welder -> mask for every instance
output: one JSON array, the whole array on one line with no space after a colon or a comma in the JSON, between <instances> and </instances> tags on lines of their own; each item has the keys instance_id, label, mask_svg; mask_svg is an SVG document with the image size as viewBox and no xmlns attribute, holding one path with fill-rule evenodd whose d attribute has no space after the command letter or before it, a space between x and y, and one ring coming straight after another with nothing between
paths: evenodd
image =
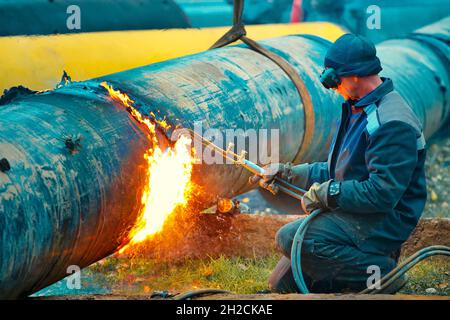
<instances>
[{"instance_id":1,"label":"welder","mask_svg":"<svg viewBox=\"0 0 450 320\"><path fill-rule=\"evenodd\" d=\"M266 185L277 176L301 188L308 190L301 201L301 207L306 215L317 209L324 210L309 224L302 246L302 262L303 276L310 292L319 293L344 292L357 292L374 283L367 280L377 273L382 277L396 266L401 245L410 235L417 224L426 202L426 184L424 168L425 154L425 142L420 122L403 98L395 91L393 81L379 76L382 67L374 45L362 36L346 33L330 46L324 61L324 69L320 79L325 88L335 90L344 97L340 122L331 144L327 162L306 163L294 166L289 163L268 165L265 169L267 173L262 178ZM277 265L269 280L270 289L275 292L299 292L292 274L290 258L293 239L302 219L284 225L276 234L276 241L284 256ZM405 284L406 278L402 277L389 286L383 293L395 293Z\"/></svg>"}]
</instances>

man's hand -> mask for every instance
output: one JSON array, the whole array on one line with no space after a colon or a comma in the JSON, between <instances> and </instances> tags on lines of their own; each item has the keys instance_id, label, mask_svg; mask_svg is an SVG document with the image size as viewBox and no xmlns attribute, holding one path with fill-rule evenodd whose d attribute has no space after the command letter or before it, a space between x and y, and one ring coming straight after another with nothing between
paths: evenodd
<instances>
[{"instance_id":1,"label":"man's hand","mask_svg":"<svg viewBox=\"0 0 450 320\"><path fill-rule=\"evenodd\" d=\"M274 164L269 164L263 167L264 171L265 172L261 175L255 175L250 178L250 182L253 183L267 184L267 185L272 182L275 177L277 176L283 179L288 179L288 177L291 165L290 163L283 164L281 163L272 163Z\"/></svg>"},{"instance_id":2,"label":"man's hand","mask_svg":"<svg viewBox=\"0 0 450 320\"><path fill-rule=\"evenodd\" d=\"M282 163L277 163L271 164L264 166L264 174L261 176L257 175L250 177L250 182L253 184L258 183L262 187L267 189L272 184L275 177L278 177L303 189L306 189L309 175L309 165L308 163L293 166L290 162L284 164Z\"/></svg>"},{"instance_id":3,"label":"man's hand","mask_svg":"<svg viewBox=\"0 0 450 320\"><path fill-rule=\"evenodd\" d=\"M269 182L273 180L276 176L282 178L280 179L284 179L289 180L291 174L292 164L288 162L284 164L282 163L275 163L267 165L263 167L264 171L264 173L261 178L266 182Z\"/></svg>"},{"instance_id":4,"label":"man's hand","mask_svg":"<svg viewBox=\"0 0 450 320\"><path fill-rule=\"evenodd\" d=\"M250 182L253 184L258 182L259 186L270 191L274 194L277 194L277 189L274 184L274 178L277 176L288 181L292 165L289 163L284 164L280 163L273 163L263 167L264 171L263 175L255 175L250 178Z\"/></svg>"},{"instance_id":5,"label":"man's hand","mask_svg":"<svg viewBox=\"0 0 450 320\"><path fill-rule=\"evenodd\" d=\"M328 209L328 192L330 184L333 181L330 180L321 184L315 182L310 188L304 195L301 202L302 207L305 213L308 214L317 209Z\"/></svg>"}]
</instances>

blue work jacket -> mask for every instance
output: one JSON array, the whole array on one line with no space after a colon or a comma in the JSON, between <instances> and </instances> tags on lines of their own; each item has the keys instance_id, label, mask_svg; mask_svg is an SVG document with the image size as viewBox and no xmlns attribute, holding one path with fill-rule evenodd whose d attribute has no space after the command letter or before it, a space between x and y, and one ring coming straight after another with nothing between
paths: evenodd
<instances>
[{"instance_id":1,"label":"blue work jacket","mask_svg":"<svg viewBox=\"0 0 450 320\"><path fill-rule=\"evenodd\" d=\"M383 83L368 95L356 101L345 101L342 106L342 114L338 130L330 147L328 161L310 164L309 170L308 187L315 182L322 183L331 179L341 182L340 194L330 199L331 212L324 214L330 214L342 230L350 235L358 247L363 251L378 254L388 254L398 250L414 229L423 211L427 195L424 165L425 159L425 143L420 122L402 97L396 92L390 79L382 78Z\"/></svg>"}]
</instances>

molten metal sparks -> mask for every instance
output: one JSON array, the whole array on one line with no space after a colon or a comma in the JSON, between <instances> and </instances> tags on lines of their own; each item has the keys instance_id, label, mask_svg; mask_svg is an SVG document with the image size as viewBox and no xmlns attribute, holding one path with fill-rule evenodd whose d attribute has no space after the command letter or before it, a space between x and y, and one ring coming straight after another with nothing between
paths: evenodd
<instances>
[{"instance_id":1,"label":"molten metal sparks","mask_svg":"<svg viewBox=\"0 0 450 320\"><path fill-rule=\"evenodd\" d=\"M193 159L191 155L191 139L185 136L181 136L174 146L164 151L159 148L155 130L155 124L149 119L144 117L138 110L133 107L134 101L129 98L126 94L114 89L104 81L100 84L109 91L111 98L123 104L135 119L147 127L150 133L149 138L153 141L153 146L148 150L144 156L148 163L147 176L147 183L144 189L142 200L143 208L139 215L138 219L129 236L130 240L128 244L119 250L122 252L131 245L141 242L153 235L161 231L165 222L170 215L177 207L186 205L188 197L192 190L191 177ZM159 122L155 120L158 124L164 128L169 127L165 120Z\"/></svg>"}]
</instances>

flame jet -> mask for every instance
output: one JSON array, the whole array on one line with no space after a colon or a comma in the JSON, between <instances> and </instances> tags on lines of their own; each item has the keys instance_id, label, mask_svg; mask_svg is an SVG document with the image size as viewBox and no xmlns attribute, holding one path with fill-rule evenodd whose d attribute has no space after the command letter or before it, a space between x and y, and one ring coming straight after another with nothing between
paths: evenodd
<instances>
[{"instance_id":1,"label":"flame jet","mask_svg":"<svg viewBox=\"0 0 450 320\"><path fill-rule=\"evenodd\" d=\"M143 156L151 143L143 126L134 120L126 109L114 102L101 85L103 81L128 94L141 114L165 118L172 127L179 125L191 129L195 121L202 120L204 128L278 129L280 138L279 160L298 162L323 160L340 114L340 98L334 93L323 88L319 80L324 54L331 43L316 36L295 35L263 41L262 45L286 59L297 71L308 89L299 93L288 76L272 61L242 45L228 47L146 66L84 82L70 84L57 90L16 98L0 108L0 298L24 297L64 277L69 265L86 266L112 253L121 245L133 226L142 207L141 201L147 166ZM377 48L384 67L383 75L392 78L398 91L411 105L423 124L426 137L448 135L449 121L449 19L445 19L405 38L383 42ZM238 166L195 164L192 173L193 180L208 191L209 197L201 200L206 208L217 196L232 197L248 190L248 173ZM168 141L162 131L157 129L158 141L163 145Z\"/></svg>"}]
</instances>

